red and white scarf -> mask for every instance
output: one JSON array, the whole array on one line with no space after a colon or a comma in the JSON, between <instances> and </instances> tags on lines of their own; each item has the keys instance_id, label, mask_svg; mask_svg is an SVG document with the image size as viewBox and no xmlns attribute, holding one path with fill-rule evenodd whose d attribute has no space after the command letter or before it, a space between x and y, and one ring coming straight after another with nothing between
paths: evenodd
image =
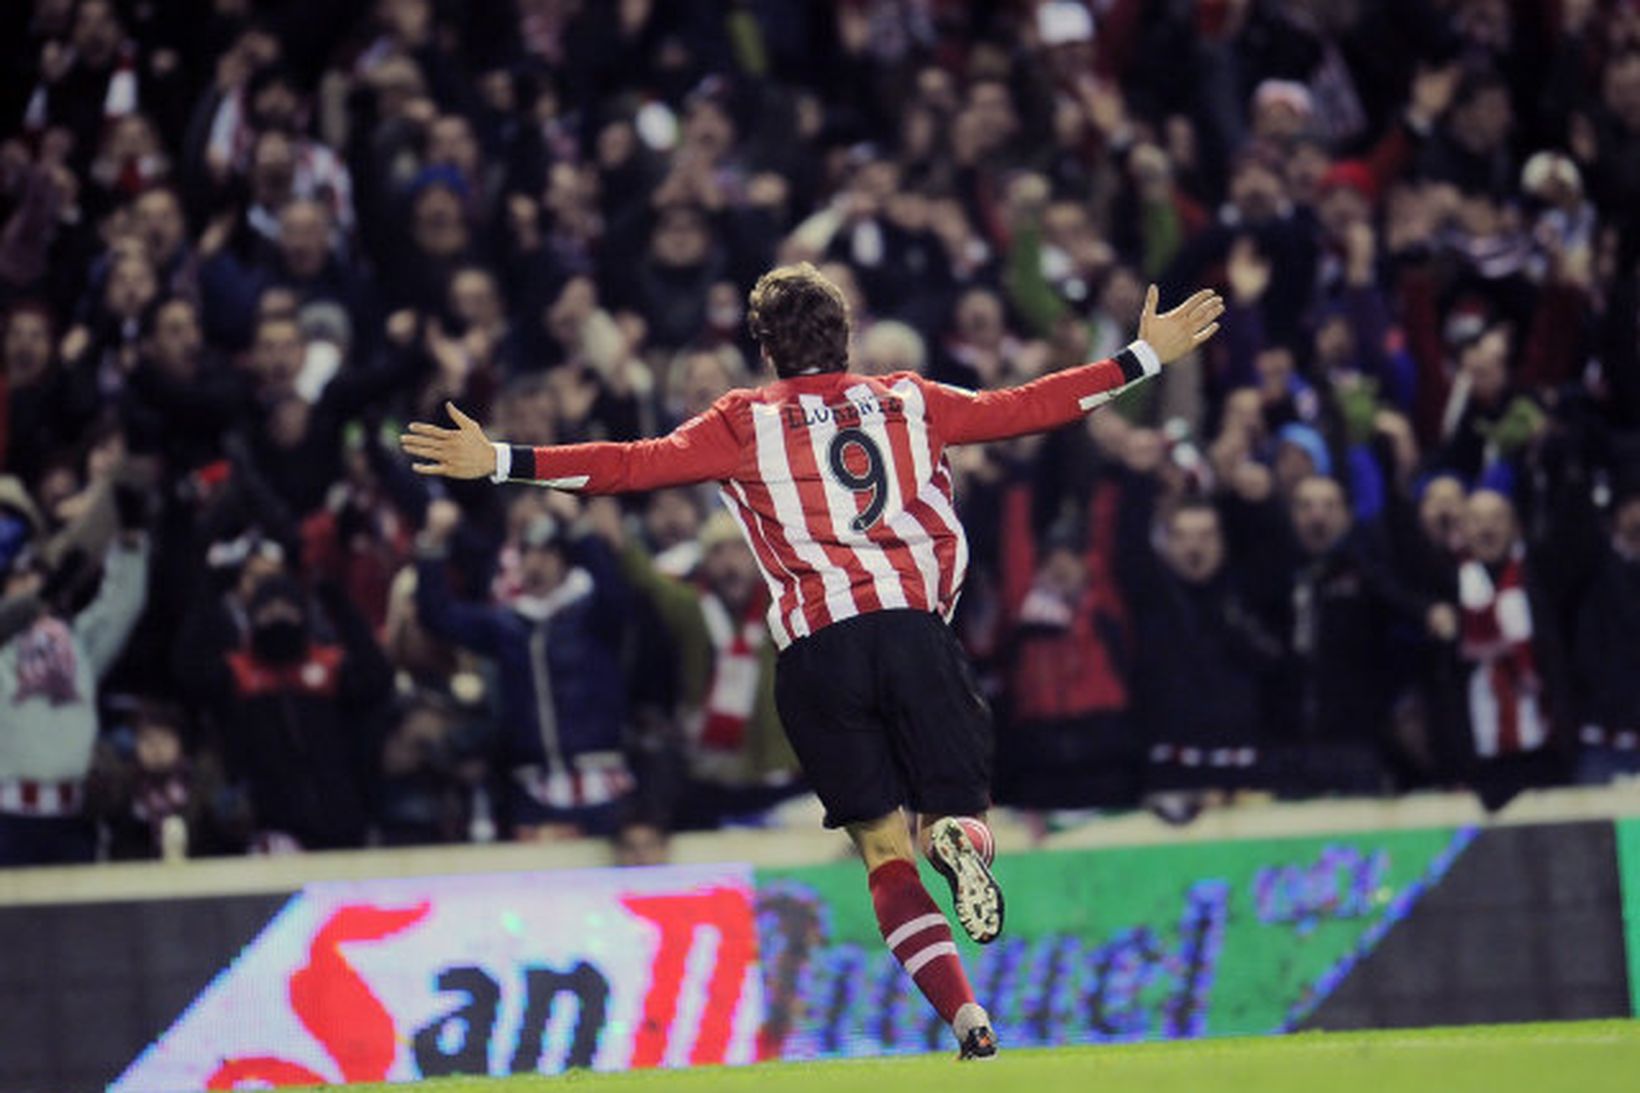
<instances>
[{"instance_id":1,"label":"red and white scarf","mask_svg":"<svg viewBox=\"0 0 1640 1093\"><path fill-rule=\"evenodd\" d=\"M1532 646L1533 620L1524 582L1522 556L1518 547L1503 565L1495 580L1484 564L1470 558L1459 568L1459 597L1462 613L1459 653L1470 666L1467 691L1471 728L1477 754L1483 758L1536 750L1547 742L1549 724L1540 700L1542 687Z\"/></svg>"},{"instance_id":2,"label":"red and white scarf","mask_svg":"<svg viewBox=\"0 0 1640 1093\"><path fill-rule=\"evenodd\" d=\"M704 593L701 600L702 613L714 649L712 677L700 717L698 741L701 748L724 753L738 752L744 740L747 726L756 704L761 666L761 648L768 634L759 612L751 611L737 623L717 595Z\"/></svg>"}]
</instances>

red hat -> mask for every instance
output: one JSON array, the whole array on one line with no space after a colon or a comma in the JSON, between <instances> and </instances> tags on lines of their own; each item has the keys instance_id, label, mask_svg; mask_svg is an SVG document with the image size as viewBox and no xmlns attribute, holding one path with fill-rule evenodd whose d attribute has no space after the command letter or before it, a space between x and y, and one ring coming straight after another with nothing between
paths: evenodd
<instances>
[{"instance_id":1,"label":"red hat","mask_svg":"<svg viewBox=\"0 0 1640 1093\"><path fill-rule=\"evenodd\" d=\"M1370 168L1363 160L1345 160L1333 164L1320 180L1320 191L1325 194L1339 187L1347 187L1355 190L1369 202L1375 202L1378 188L1377 181Z\"/></svg>"}]
</instances>

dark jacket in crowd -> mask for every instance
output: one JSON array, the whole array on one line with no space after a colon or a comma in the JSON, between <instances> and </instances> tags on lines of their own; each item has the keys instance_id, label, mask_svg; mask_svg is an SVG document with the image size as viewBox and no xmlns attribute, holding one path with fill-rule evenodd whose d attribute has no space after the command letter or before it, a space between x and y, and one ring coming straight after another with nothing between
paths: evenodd
<instances>
[{"instance_id":1,"label":"dark jacket in crowd","mask_svg":"<svg viewBox=\"0 0 1640 1093\"><path fill-rule=\"evenodd\" d=\"M568 575L534 619L508 605L487 605L454 598L444 558L424 555L418 564L417 605L420 621L430 632L494 660L498 676L505 766L564 770L580 756L620 751L625 720L626 688L620 657L630 594L611 549L601 539L588 535L567 545Z\"/></svg>"},{"instance_id":2,"label":"dark jacket in crowd","mask_svg":"<svg viewBox=\"0 0 1640 1093\"><path fill-rule=\"evenodd\" d=\"M1167 566L1149 539L1154 507L1154 482L1130 477L1124 494L1118 567L1132 622L1133 649L1131 682L1136 728L1149 747L1153 783L1187 785L1201 780L1220 785L1252 782L1263 778L1271 735L1267 707L1270 688L1282 658L1282 641L1258 612L1237 566L1237 552L1231 547L1219 572L1201 584L1186 581Z\"/></svg>"},{"instance_id":3,"label":"dark jacket in crowd","mask_svg":"<svg viewBox=\"0 0 1640 1093\"><path fill-rule=\"evenodd\" d=\"M1588 590L1578 617L1572 653L1573 693L1578 724L1595 726L1610 735L1620 732L1640 733L1640 561L1629 561L1609 551Z\"/></svg>"},{"instance_id":4,"label":"dark jacket in crowd","mask_svg":"<svg viewBox=\"0 0 1640 1093\"><path fill-rule=\"evenodd\" d=\"M309 614L293 649L275 657L259 645L254 631L248 641L234 642L231 631L216 625L212 601L196 604L179 637L178 668L200 705L210 711L232 778L247 783L259 831L292 836L303 848L320 849L362 845L368 827L379 746L379 718L391 694L392 670L363 620L339 590L328 586L319 595L334 637L323 636ZM247 613L253 618L266 599L301 597L299 588L283 578L271 578L255 592Z\"/></svg>"},{"instance_id":5,"label":"dark jacket in crowd","mask_svg":"<svg viewBox=\"0 0 1640 1093\"><path fill-rule=\"evenodd\" d=\"M1421 633L1427 604L1402 588L1353 535L1321 557L1300 559L1291 569L1283 615L1288 657L1277 688L1281 720L1291 727L1304 752L1304 771L1293 772L1305 789L1377 792L1383 788L1392 697L1397 693L1390 648L1397 634Z\"/></svg>"}]
</instances>

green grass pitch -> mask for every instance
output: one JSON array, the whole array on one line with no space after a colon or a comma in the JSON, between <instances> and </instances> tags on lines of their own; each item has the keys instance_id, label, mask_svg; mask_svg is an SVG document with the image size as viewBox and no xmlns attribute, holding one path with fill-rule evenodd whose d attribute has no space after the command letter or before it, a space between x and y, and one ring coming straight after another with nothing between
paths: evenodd
<instances>
[{"instance_id":1,"label":"green grass pitch","mask_svg":"<svg viewBox=\"0 0 1640 1093\"><path fill-rule=\"evenodd\" d=\"M985 1063L959 1065L948 1055L599 1074L442 1079L394 1086L346 1087L403 1093L521 1093L557 1090L590 1093L906 1093L919 1090L963 1093L1393 1093L1640 1093L1640 1020L1361 1033L1310 1033L1280 1037L1007 1051Z\"/></svg>"}]
</instances>

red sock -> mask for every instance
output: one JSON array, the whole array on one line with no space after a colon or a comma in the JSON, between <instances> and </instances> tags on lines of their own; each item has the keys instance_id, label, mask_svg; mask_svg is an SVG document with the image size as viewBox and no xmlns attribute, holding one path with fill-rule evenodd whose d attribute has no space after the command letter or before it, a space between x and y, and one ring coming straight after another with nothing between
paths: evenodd
<instances>
[{"instance_id":1,"label":"red sock","mask_svg":"<svg viewBox=\"0 0 1640 1093\"><path fill-rule=\"evenodd\" d=\"M956 817L957 823L961 825L975 849L988 866L994 862L995 848L993 835L984 821L974 817Z\"/></svg>"},{"instance_id":2,"label":"red sock","mask_svg":"<svg viewBox=\"0 0 1640 1093\"><path fill-rule=\"evenodd\" d=\"M870 873L868 881L881 932L891 951L943 1019L950 1024L961 1006L976 1000L961 963L947 921L922 884L913 863L897 859L882 864Z\"/></svg>"}]
</instances>

